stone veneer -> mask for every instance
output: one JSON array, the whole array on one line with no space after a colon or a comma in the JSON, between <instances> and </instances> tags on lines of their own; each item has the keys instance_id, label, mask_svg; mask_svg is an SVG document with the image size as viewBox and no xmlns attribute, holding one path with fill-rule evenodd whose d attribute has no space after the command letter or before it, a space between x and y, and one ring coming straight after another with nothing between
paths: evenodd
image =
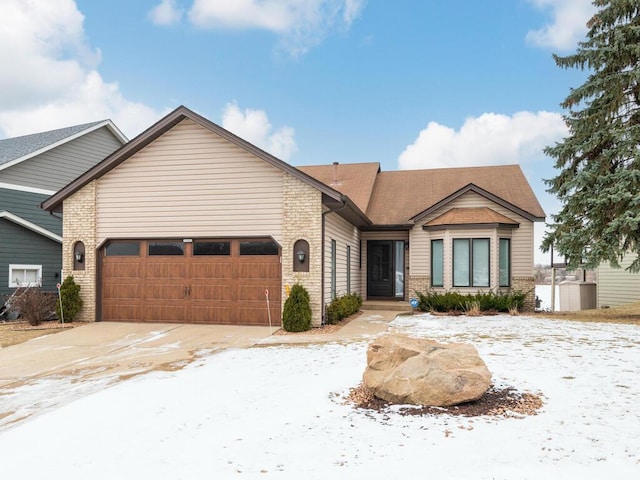
<instances>
[{"instance_id":1,"label":"stone veneer","mask_svg":"<svg viewBox=\"0 0 640 480\"><path fill-rule=\"evenodd\" d=\"M535 311L535 277L514 277L512 284L512 290L522 292L526 294L522 311Z\"/></svg>"},{"instance_id":2,"label":"stone veneer","mask_svg":"<svg viewBox=\"0 0 640 480\"><path fill-rule=\"evenodd\" d=\"M417 291L424 294L430 289L430 276L425 276L411 275L406 289L405 290L405 299L407 300L417 297L415 292Z\"/></svg>"},{"instance_id":3,"label":"stone veneer","mask_svg":"<svg viewBox=\"0 0 640 480\"><path fill-rule=\"evenodd\" d=\"M80 295L83 300L83 306L75 320L92 322L96 320L96 276L97 272L96 215L96 181L94 180L66 199L63 205L63 260L62 265L64 278L72 274L76 283L81 286ZM85 246L85 257L84 262L85 270L74 270L73 247L77 241L82 241Z\"/></svg>"},{"instance_id":4,"label":"stone veneer","mask_svg":"<svg viewBox=\"0 0 640 480\"><path fill-rule=\"evenodd\" d=\"M298 283L304 286L310 295L312 314L312 324L320 327L322 320L322 195L320 191L284 172L283 181L283 213L282 236L282 308L287 298L287 287ZM309 245L309 272L293 272L294 250L294 244L299 238L307 241Z\"/></svg>"}]
</instances>

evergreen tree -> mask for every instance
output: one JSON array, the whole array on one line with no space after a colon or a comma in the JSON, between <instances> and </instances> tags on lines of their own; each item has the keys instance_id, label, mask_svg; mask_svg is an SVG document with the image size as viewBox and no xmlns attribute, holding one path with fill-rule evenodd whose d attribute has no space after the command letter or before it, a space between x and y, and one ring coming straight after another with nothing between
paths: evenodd
<instances>
[{"instance_id":1,"label":"evergreen tree","mask_svg":"<svg viewBox=\"0 0 640 480\"><path fill-rule=\"evenodd\" d=\"M619 261L628 252L640 253L640 0L593 0L599 11L589 20L587 39L579 43L575 54L564 57L553 55L557 65L562 68L588 69L590 73L583 85L572 90L561 105L567 112L564 117L569 129L568 137L544 151L557 161L555 165L560 172L555 178L546 181L549 186L548 192L555 194L563 204L559 213L552 216L553 223L543 242L543 250L548 251L552 245L556 251L567 257L571 268L583 262L589 267L594 267L602 262L608 262L615 267L619 267ZM640 255L629 268L633 272L640 272Z\"/></svg>"}]
</instances>

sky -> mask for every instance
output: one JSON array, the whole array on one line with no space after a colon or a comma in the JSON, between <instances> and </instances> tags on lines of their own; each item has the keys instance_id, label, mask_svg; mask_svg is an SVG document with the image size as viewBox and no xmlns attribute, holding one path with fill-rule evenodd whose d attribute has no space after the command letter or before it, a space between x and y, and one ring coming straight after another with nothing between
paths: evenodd
<instances>
[{"instance_id":1,"label":"sky","mask_svg":"<svg viewBox=\"0 0 640 480\"><path fill-rule=\"evenodd\" d=\"M561 208L542 180L555 176L554 163L542 150L567 135L560 105L571 89L582 84L589 72L559 69L551 54L570 55L586 34L586 23L595 10L589 0L460 0L444 2L437 0L147 0L0 0L0 139L109 118L131 139L179 105L184 105L295 166L333 163L380 162L382 170L520 164L548 216ZM549 263L549 254L536 253L535 263ZM536 225L536 244L543 234L544 224Z\"/></svg>"},{"instance_id":2,"label":"sky","mask_svg":"<svg viewBox=\"0 0 640 480\"><path fill-rule=\"evenodd\" d=\"M80 363L63 375L40 376L4 389L0 401L0 412L10 413L0 419L0 444L3 478L52 478L69 480L238 478L245 479L387 479L391 478L600 480L606 478L629 480L640 477L640 383L640 331L636 325L562 321L520 316L452 317L424 315L398 316L390 325L389 331L445 343L462 342L474 344L491 373L495 388L540 395L544 404L536 415L506 415L470 417L442 415L404 416L395 407L386 412L356 410L346 399L349 390L361 383L370 338L341 344L277 345L282 336L267 336L259 348L231 349L204 356L183 369L154 372L124 380L106 366L103 376ZM145 353L169 347L151 331Z\"/></svg>"}]
</instances>

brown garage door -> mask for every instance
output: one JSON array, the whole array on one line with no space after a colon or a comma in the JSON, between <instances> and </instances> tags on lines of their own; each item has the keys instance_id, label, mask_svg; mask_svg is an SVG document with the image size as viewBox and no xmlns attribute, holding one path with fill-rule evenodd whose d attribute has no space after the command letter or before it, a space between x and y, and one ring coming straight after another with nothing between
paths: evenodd
<instances>
[{"instance_id":1,"label":"brown garage door","mask_svg":"<svg viewBox=\"0 0 640 480\"><path fill-rule=\"evenodd\" d=\"M281 275L279 246L272 239L234 239L204 240L199 239L188 242L177 240L109 241L102 251L101 314L104 321L169 322L192 323L265 325L269 323L265 291L269 291L271 319L274 325L280 323Z\"/></svg>"}]
</instances>

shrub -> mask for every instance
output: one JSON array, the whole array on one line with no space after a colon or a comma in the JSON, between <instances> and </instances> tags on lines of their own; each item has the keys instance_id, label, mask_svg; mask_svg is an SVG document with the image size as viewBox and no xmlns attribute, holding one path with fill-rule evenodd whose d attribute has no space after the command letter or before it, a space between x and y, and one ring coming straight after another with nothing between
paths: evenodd
<instances>
[{"instance_id":1,"label":"shrub","mask_svg":"<svg viewBox=\"0 0 640 480\"><path fill-rule=\"evenodd\" d=\"M340 297L336 297L326 308L325 312L326 318L326 323L331 324L335 324L347 317L359 311L359 310L362 305L362 298L356 293L351 293Z\"/></svg>"},{"instance_id":2,"label":"shrub","mask_svg":"<svg viewBox=\"0 0 640 480\"><path fill-rule=\"evenodd\" d=\"M292 286L288 299L286 299L283 311L282 323L285 330L291 332L302 332L311 329L311 319L312 315L309 295L306 289L301 284L296 284Z\"/></svg>"},{"instance_id":3,"label":"shrub","mask_svg":"<svg viewBox=\"0 0 640 480\"><path fill-rule=\"evenodd\" d=\"M419 300L418 309L422 311L451 312L469 312L476 315L480 312L509 312L520 309L524 304L526 294L518 291L512 292L479 292L475 294L462 294L458 292L452 291L441 293L430 291L425 294L416 291Z\"/></svg>"},{"instance_id":4,"label":"shrub","mask_svg":"<svg viewBox=\"0 0 640 480\"><path fill-rule=\"evenodd\" d=\"M49 292L44 292L38 287L25 287L17 290L11 301L11 310L19 314L30 323L33 327L38 325L53 313L56 300L55 295Z\"/></svg>"},{"instance_id":5,"label":"shrub","mask_svg":"<svg viewBox=\"0 0 640 480\"><path fill-rule=\"evenodd\" d=\"M79 294L81 287L75 283L73 276L68 276L61 285L60 292L60 296L62 303L62 312L60 306L60 301L56 302L55 309L56 313L60 321L68 322L72 322L83 306L83 301Z\"/></svg>"}]
</instances>

